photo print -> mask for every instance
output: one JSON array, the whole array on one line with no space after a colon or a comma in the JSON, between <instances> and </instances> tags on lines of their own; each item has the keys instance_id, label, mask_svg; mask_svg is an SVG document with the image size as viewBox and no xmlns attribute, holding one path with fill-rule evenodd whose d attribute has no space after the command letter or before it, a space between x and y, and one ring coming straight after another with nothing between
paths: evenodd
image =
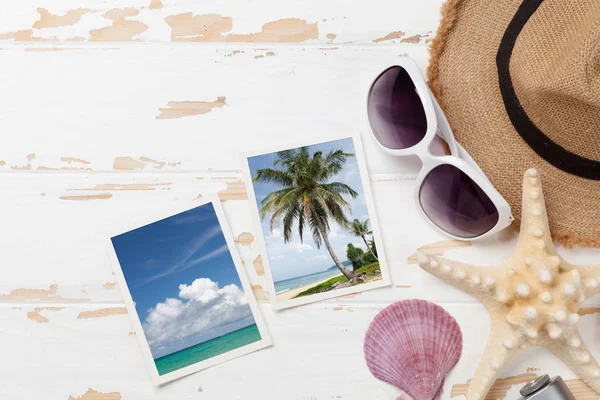
<instances>
[{"instance_id":1,"label":"photo print","mask_svg":"<svg viewBox=\"0 0 600 400\"><path fill-rule=\"evenodd\" d=\"M267 256L264 262L271 291L276 296L270 296L274 308L280 309L389 285L390 281L361 144L359 137L346 137L340 139L243 155L246 183L257 232L262 232L257 239Z\"/></svg>"},{"instance_id":2,"label":"photo print","mask_svg":"<svg viewBox=\"0 0 600 400\"><path fill-rule=\"evenodd\" d=\"M144 357L154 381L161 384L197 371L269 346L271 342L250 286L233 243L219 201L213 200L169 216L135 225L110 238L110 249L119 285L122 290Z\"/></svg>"}]
</instances>

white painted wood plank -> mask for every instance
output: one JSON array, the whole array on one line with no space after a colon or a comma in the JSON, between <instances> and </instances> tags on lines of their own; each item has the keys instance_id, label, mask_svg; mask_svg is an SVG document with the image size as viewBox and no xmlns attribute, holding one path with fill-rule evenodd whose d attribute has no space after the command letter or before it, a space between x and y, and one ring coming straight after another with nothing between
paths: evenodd
<instances>
[{"instance_id":1,"label":"white painted wood plank","mask_svg":"<svg viewBox=\"0 0 600 400\"><path fill-rule=\"evenodd\" d=\"M273 0L247 1L243 0L221 1L165 0L85 1L68 0L57 2L46 0L26 0L5 3L0 20L0 38L9 41L47 41L74 42L79 45L83 41L126 41L169 42L176 40L233 42L275 42L279 41L329 43L391 43L408 42L424 43L437 28L442 0L403 0L395 2L377 0L367 3L355 1L338 0L325 2L293 0L284 2Z\"/></svg>"},{"instance_id":2,"label":"white painted wood plank","mask_svg":"<svg viewBox=\"0 0 600 400\"><path fill-rule=\"evenodd\" d=\"M4 245L0 257L0 301L81 302L122 302L118 289L113 287L112 269L105 254L104 241L112 230L124 220L134 219L138 216L159 215L191 203L200 195L219 193L224 200L225 211L235 237L245 233L254 234L244 189L237 174L199 176L195 174L155 173L102 174L96 173L56 173L50 174L6 173L0 175L3 194L1 204L3 227L0 231L0 242ZM369 303L387 303L406 298L422 298L440 302L474 302L472 298L424 272L409 260L418 247L447 239L423 220L412 198L414 182L409 180L381 181L374 177L374 195L393 283L391 287L331 301L338 304ZM464 247L446 251L446 256L483 265L491 265L501 262L509 255L515 240L515 232L507 231L502 235L472 247ZM250 235L244 244L237 245L252 284L266 287L264 277L258 276L253 263L260 254ZM582 264L597 261L600 250L582 249L568 251L560 250L566 259ZM21 289L46 290L42 294L22 295Z\"/></svg>"},{"instance_id":3,"label":"white painted wood plank","mask_svg":"<svg viewBox=\"0 0 600 400\"><path fill-rule=\"evenodd\" d=\"M294 399L391 399L399 395L395 388L372 377L364 362L362 348L364 335L371 320L384 306L343 307L340 311L332 305L314 304L273 314L268 304L262 306L275 346L194 374L162 387L154 387L148 379L128 317L120 308L105 308L69 305L59 310L46 309L36 310L34 306L0 307L0 336L0 351L3 355L0 371L3 377L0 393L5 398L37 398L64 400L70 395L78 399L90 389L103 393L119 393L123 399L137 398L150 399L194 398L211 399L263 399L267 400ZM446 380L443 398L448 399L452 386L465 382L473 373L485 343L490 320L481 305L444 305L463 328L464 351L461 359ZM528 349L510 363L502 376L522 374L529 368L538 368L540 373L560 374L567 380L575 376L548 352ZM585 316L579 324L593 354L600 357L600 346L597 326L600 315Z\"/></svg>"},{"instance_id":4,"label":"white painted wood plank","mask_svg":"<svg viewBox=\"0 0 600 400\"><path fill-rule=\"evenodd\" d=\"M423 71L428 58L427 48L412 45L390 48L361 47L329 49L277 46L262 47L184 46L156 46L35 52L13 47L0 52L3 73L0 77L0 90L11 95L0 97L0 131L4 132L5 143L0 150L0 171L37 172L58 169L65 171L177 171L240 170L238 153L288 143L292 140L325 140L328 134L362 133L370 171L415 176L419 162L411 157L395 158L381 152L371 138L366 116L366 97L371 81L384 69L394 64L400 55L407 53L417 60Z\"/></svg>"}]
</instances>

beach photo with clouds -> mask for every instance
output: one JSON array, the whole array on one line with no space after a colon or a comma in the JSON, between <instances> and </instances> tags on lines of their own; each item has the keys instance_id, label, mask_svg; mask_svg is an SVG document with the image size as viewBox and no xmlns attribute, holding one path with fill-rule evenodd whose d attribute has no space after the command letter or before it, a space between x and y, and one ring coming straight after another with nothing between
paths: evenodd
<instances>
[{"instance_id":1,"label":"beach photo with clouds","mask_svg":"<svg viewBox=\"0 0 600 400\"><path fill-rule=\"evenodd\" d=\"M355 144L352 138L348 138L247 157L248 170L260 225L268 258L268 264L277 301L281 302L329 293L333 297L337 291L351 287L357 289L382 280L382 268L379 254L382 250L373 233L373 218L369 209Z\"/></svg>"},{"instance_id":2,"label":"beach photo with clouds","mask_svg":"<svg viewBox=\"0 0 600 400\"><path fill-rule=\"evenodd\" d=\"M158 374L161 376L261 341L262 336L249 302L254 299L252 294L246 294L219 221L213 203L203 205L110 238L112 243Z\"/></svg>"}]
</instances>

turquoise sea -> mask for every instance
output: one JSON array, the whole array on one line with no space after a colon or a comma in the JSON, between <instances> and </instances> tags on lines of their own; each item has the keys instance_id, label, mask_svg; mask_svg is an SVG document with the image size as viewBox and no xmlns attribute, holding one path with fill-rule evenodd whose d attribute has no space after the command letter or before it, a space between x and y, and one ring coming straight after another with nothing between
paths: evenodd
<instances>
[{"instance_id":1,"label":"turquoise sea","mask_svg":"<svg viewBox=\"0 0 600 400\"><path fill-rule=\"evenodd\" d=\"M261 340L260 333L256 324L254 324L230 333L187 348L154 360L159 374L162 375L205 360L227 352Z\"/></svg>"},{"instance_id":2,"label":"turquoise sea","mask_svg":"<svg viewBox=\"0 0 600 400\"><path fill-rule=\"evenodd\" d=\"M329 269L311 274L274 282L275 290L277 295L284 293L288 291L320 282L342 274L336 266L329 267ZM342 265L350 265L349 261L343 261Z\"/></svg>"}]
</instances>

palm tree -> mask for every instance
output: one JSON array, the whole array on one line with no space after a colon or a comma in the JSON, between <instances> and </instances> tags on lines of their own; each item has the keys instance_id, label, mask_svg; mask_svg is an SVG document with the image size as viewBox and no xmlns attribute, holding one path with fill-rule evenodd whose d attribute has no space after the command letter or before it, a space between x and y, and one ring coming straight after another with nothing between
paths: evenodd
<instances>
[{"instance_id":1,"label":"palm tree","mask_svg":"<svg viewBox=\"0 0 600 400\"><path fill-rule=\"evenodd\" d=\"M369 228L369 219L361 221L355 218L351 225L350 232L354 235L362 238L367 248L376 260L378 260L377 256L369 245L366 239L366 235L371 235L372 231Z\"/></svg>"},{"instance_id":2,"label":"palm tree","mask_svg":"<svg viewBox=\"0 0 600 400\"><path fill-rule=\"evenodd\" d=\"M329 181L340 172L348 159L355 155L341 150L332 150L326 155L317 150L311 157L307 147L302 148L277 152L274 168L258 169L252 182L275 184L281 188L270 193L262 200L260 213L263 220L270 214L270 231L281 221L283 225L284 242L289 243L292 238L292 229L296 224L301 243L306 227L311 230L313 239L318 249L324 243L334 263L349 281L355 275L341 263L334 252L329 239L330 219L346 230L351 225L345 211L351 211L350 204L342 197L346 195L356 198L359 194L345 183Z\"/></svg>"}]
</instances>

